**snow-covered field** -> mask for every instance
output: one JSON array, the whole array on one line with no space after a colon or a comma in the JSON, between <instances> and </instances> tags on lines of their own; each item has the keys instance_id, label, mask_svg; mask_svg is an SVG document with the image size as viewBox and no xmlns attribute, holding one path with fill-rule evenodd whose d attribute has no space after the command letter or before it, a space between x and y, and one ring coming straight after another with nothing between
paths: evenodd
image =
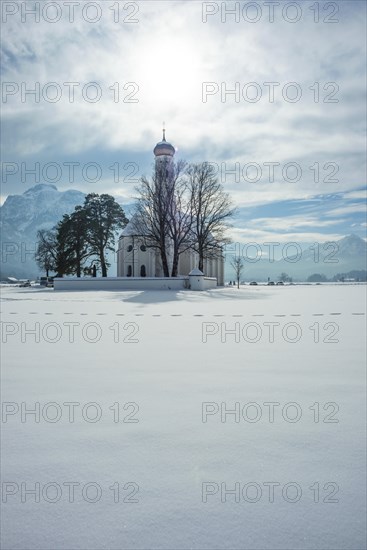
<instances>
[{"instance_id":1,"label":"snow-covered field","mask_svg":"<svg viewBox=\"0 0 367 550\"><path fill-rule=\"evenodd\" d=\"M2 549L171 549L292 549L365 549L365 324L366 285L316 286L252 287L217 289L202 293L169 291L57 293L52 289L2 288Z\"/></svg>"}]
</instances>

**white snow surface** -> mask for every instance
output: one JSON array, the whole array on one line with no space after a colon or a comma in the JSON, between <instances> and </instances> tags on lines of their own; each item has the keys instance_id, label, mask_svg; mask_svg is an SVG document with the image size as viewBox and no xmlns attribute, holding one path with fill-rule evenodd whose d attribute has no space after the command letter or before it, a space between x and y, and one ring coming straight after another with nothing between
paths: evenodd
<instances>
[{"instance_id":1,"label":"white snow surface","mask_svg":"<svg viewBox=\"0 0 367 550\"><path fill-rule=\"evenodd\" d=\"M2 288L2 391L3 411L19 405L19 412L2 419L2 549L13 549L99 549L181 549L362 550L365 546L365 373L366 285L314 285L304 286L224 288L203 292L180 291L112 292L56 292L52 289ZM202 421L202 402L218 404L219 412ZM39 423L31 414L21 418L22 401L30 409L40 403ZM237 401L243 414L220 417L221 402L233 410ZM240 327L240 341L236 343L234 333L221 342L221 323L224 331ZM30 494L22 494L22 482L28 490L40 483L40 503ZM289 502L281 493L289 482L289 501L302 489L298 502ZM67 403L76 402L74 423L69 421ZM39 323L40 343L26 331ZM90 420L100 408L103 417L94 423L83 418L82 407ZM75 482L75 501L70 503L67 482ZM118 481L120 489L119 502L115 502L111 486ZM240 487L240 498L221 490L222 482L228 490ZM270 502L268 482L280 483L274 488L274 502ZM215 492L202 501L204 482ZM76 322L74 340L70 342L68 324ZM263 323L280 323L274 327L274 343L269 339L269 325ZM276 403L273 422L269 422L269 402ZM138 485L135 502L124 502ZM120 420L114 423L114 410L119 402ZM303 413L298 422L285 421L297 413ZM203 322L205 331L216 332L202 341ZM86 499L81 490L89 483L99 484L89 487ZM319 404L320 420L315 422L315 403ZM256 422L248 421L260 410L262 417ZM315 502L315 483L319 484L319 502ZM50 421L60 409L63 413L57 422ZM96 488L100 487L100 499L93 503ZM298 403L298 408L282 408L288 403ZM120 330L119 342L114 341L116 326ZM135 342L122 341L134 332ZM98 327L101 338L92 344ZM248 484L247 500L241 490ZM295 336L300 328L302 336L295 342ZM13 487L15 494L4 496ZM320 342L315 341L318 326ZM260 340L255 340L260 326Z\"/></svg>"}]
</instances>

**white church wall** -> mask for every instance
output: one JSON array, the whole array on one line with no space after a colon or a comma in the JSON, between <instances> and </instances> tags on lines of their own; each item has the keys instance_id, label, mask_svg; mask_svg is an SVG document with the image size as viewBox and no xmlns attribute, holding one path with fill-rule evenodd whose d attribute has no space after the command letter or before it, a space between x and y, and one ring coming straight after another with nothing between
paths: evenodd
<instances>
[{"instance_id":1,"label":"white church wall","mask_svg":"<svg viewBox=\"0 0 367 550\"><path fill-rule=\"evenodd\" d=\"M206 290L217 287L217 278L215 277L204 277L204 290Z\"/></svg>"}]
</instances>

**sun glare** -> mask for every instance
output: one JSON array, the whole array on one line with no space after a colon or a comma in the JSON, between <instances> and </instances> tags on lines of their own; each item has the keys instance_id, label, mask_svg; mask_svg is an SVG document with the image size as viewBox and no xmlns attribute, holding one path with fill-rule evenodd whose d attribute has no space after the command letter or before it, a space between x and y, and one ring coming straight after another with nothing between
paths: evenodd
<instances>
[{"instance_id":1,"label":"sun glare","mask_svg":"<svg viewBox=\"0 0 367 550\"><path fill-rule=\"evenodd\" d=\"M189 41L180 38L170 37L171 38L160 39L148 48L142 53L137 65L137 75L142 96L155 102L176 102L187 103L200 86L199 56L194 47Z\"/></svg>"}]
</instances>

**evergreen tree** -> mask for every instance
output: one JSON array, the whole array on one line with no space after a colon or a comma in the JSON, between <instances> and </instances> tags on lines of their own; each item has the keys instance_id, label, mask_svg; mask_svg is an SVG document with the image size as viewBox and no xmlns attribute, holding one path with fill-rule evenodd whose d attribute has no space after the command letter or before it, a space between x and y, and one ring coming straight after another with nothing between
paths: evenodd
<instances>
[{"instance_id":1,"label":"evergreen tree","mask_svg":"<svg viewBox=\"0 0 367 550\"><path fill-rule=\"evenodd\" d=\"M58 277L62 277L65 275L72 274L75 270L75 259L72 246L71 247L69 238L70 226L70 215L64 215L55 228L56 234L56 257L55 268Z\"/></svg>"},{"instance_id":2,"label":"evergreen tree","mask_svg":"<svg viewBox=\"0 0 367 550\"><path fill-rule=\"evenodd\" d=\"M70 264L67 269L68 273L75 274L79 277L81 277L83 265L86 259L92 255L89 249L87 238L87 226L86 213L82 206L76 206L74 212L69 215L65 215L59 224L58 229L58 240L63 238L63 243L60 243L60 248L65 250Z\"/></svg>"},{"instance_id":3,"label":"evergreen tree","mask_svg":"<svg viewBox=\"0 0 367 550\"><path fill-rule=\"evenodd\" d=\"M113 197L107 194L100 195L92 193L86 196L84 205L82 207L86 232L85 237L88 248L88 255L93 255L97 256L102 272L103 277L107 277L107 270L110 264L107 262L106 255L107 250L114 251L115 239L115 234L118 229L122 229L129 222L123 210Z\"/></svg>"}]
</instances>

